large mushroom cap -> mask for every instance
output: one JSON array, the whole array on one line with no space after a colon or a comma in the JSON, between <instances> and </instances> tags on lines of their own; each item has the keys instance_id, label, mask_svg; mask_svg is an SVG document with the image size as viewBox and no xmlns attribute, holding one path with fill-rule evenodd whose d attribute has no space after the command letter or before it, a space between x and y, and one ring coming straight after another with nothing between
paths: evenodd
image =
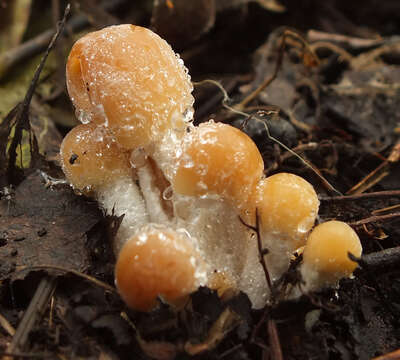
<instances>
[{"instance_id":1,"label":"large mushroom cap","mask_svg":"<svg viewBox=\"0 0 400 360\"><path fill-rule=\"evenodd\" d=\"M169 129L185 129L185 116L190 118L191 110L194 100L191 94L192 86L189 76L182 60L176 55L167 42L148 29L132 25L120 25L108 27L88 34L80 39L74 44L68 59L66 75L68 91L82 122L91 122L110 127L120 144L124 147L130 149L146 145L162 136Z\"/></svg>"}]
</instances>

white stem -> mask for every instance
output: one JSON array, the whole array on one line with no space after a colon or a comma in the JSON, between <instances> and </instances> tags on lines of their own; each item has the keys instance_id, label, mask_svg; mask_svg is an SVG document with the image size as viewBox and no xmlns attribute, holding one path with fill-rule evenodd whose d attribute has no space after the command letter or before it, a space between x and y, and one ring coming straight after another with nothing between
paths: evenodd
<instances>
[{"instance_id":1,"label":"white stem","mask_svg":"<svg viewBox=\"0 0 400 360\"><path fill-rule=\"evenodd\" d=\"M137 171L139 182L140 188L142 192L146 206L149 216L150 222L161 224L169 224L170 222L168 217L162 205L162 195L159 188L157 187L156 182L155 175L148 161L143 166L138 168Z\"/></svg>"},{"instance_id":2,"label":"white stem","mask_svg":"<svg viewBox=\"0 0 400 360\"><path fill-rule=\"evenodd\" d=\"M209 264L209 277L211 280L214 270L223 272L237 286L239 279L239 274L241 274L245 265L246 255L248 248L250 232L240 221L238 213L232 206L222 199L218 197L208 197L200 198L175 194L173 198L174 205L175 223L177 228L185 228L191 235L197 239L199 248Z\"/></svg>"},{"instance_id":3,"label":"white stem","mask_svg":"<svg viewBox=\"0 0 400 360\"><path fill-rule=\"evenodd\" d=\"M113 244L114 252L117 255L124 244L140 227L149 222L149 218L143 197L136 183L129 177L125 177L119 179L114 183L98 192L97 197L98 202L103 208L107 215L124 216Z\"/></svg>"}]
</instances>

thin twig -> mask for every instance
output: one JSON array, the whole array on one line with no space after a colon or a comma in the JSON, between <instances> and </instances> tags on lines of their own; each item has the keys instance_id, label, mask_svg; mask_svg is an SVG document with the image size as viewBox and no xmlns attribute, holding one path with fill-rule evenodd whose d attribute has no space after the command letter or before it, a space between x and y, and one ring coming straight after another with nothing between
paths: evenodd
<instances>
[{"instance_id":1,"label":"thin twig","mask_svg":"<svg viewBox=\"0 0 400 360\"><path fill-rule=\"evenodd\" d=\"M389 206L384 208L377 209L371 212L372 215L377 215L381 213L383 213L400 208L400 204L396 204L396 205Z\"/></svg>"},{"instance_id":2,"label":"thin twig","mask_svg":"<svg viewBox=\"0 0 400 360\"><path fill-rule=\"evenodd\" d=\"M263 83L255 90L242 100L239 104L235 105L235 110L243 111L250 102L252 101L267 87L276 79L280 70L281 69L286 47L287 39L292 37L301 43L303 48L303 51L306 50L307 54L312 57L315 62L319 62L318 58L303 37L293 31L286 29L283 33L281 39L280 47L278 51L278 57L276 62L274 71L270 77L265 79Z\"/></svg>"},{"instance_id":3,"label":"thin twig","mask_svg":"<svg viewBox=\"0 0 400 360\"><path fill-rule=\"evenodd\" d=\"M53 354L39 353L35 353L27 352L29 353L15 352L1 352L0 350L0 356L5 358L6 359L10 357L15 358L25 358L29 359L36 358L40 359L51 358L55 359L55 355Z\"/></svg>"},{"instance_id":4,"label":"thin twig","mask_svg":"<svg viewBox=\"0 0 400 360\"><path fill-rule=\"evenodd\" d=\"M395 212L395 213L384 215L379 215L373 216L363 219L353 222L347 223L351 226L357 226L373 222L375 222L392 219L395 218L400 218L400 212Z\"/></svg>"},{"instance_id":5,"label":"thin twig","mask_svg":"<svg viewBox=\"0 0 400 360\"><path fill-rule=\"evenodd\" d=\"M272 282L269 273L267 265L265 259L265 254L268 253L268 249L264 249L262 245L262 241L260 231L260 227L258 210L256 207L256 225L254 226L248 224L244 222L244 221L240 216L239 218L242 223L247 227L252 230L256 233L259 258L260 265L261 264L262 265L266 280L268 286L272 296L273 289Z\"/></svg>"},{"instance_id":6,"label":"thin twig","mask_svg":"<svg viewBox=\"0 0 400 360\"><path fill-rule=\"evenodd\" d=\"M20 145L22 140L23 130L29 130L31 155L33 157L38 155L38 147L36 139L30 128L29 113L29 107L42 71L48 56L54 47L58 39L64 28L66 20L70 10L70 5L68 4L65 10L62 21L59 23L58 28L47 47L46 51L39 64L34 74L33 78L24 98L24 100L16 106L17 110L15 118L15 132L8 150L8 163L7 172L8 182L12 183L14 179L16 168L17 149Z\"/></svg>"},{"instance_id":7,"label":"thin twig","mask_svg":"<svg viewBox=\"0 0 400 360\"><path fill-rule=\"evenodd\" d=\"M14 336L15 332L15 330L14 328L4 316L0 314L0 324L2 327L10 336Z\"/></svg>"},{"instance_id":8,"label":"thin twig","mask_svg":"<svg viewBox=\"0 0 400 360\"><path fill-rule=\"evenodd\" d=\"M322 198L319 200L327 202L342 201L364 200L365 200L377 198L396 197L400 197L400 190L385 190L387 191L382 191L376 192L366 193L350 195L345 195L333 197L328 197Z\"/></svg>"},{"instance_id":9,"label":"thin twig","mask_svg":"<svg viewBox=\"0 0 400 360\"><path fill-rule=\"evenodd\" d=\"M383 39L368 39L357 37L353 37L341 34L329 33L316 30L312 29L307 32L307 38L312 44L316 42L320 42L320 41L340 44L341 46L345 46L349 48L356 49L364 49L369 48L376 47L383 44L385 40Z\"/></svg>"},{"instance_id":10,"label":"thin twig","mask_svg":"<svg viewBox=\"0 0 400 360\"><path fill-rule=\"evenodd\" d=\"M106 283L91 276L80 272L76 270L67 268L65 267L53 265L39 265L37 266L33 266L25 267L19 270L18 272L28 271L43 270L53 270L60 271L64 273L70 273L74 275L84 279L95 284L96 285L103 288L108 291L115 293L117 292L115 288Z\"/></svg>"},{"instance_id":11,"label":"thin twig","mask_svg":"<svg viewBox=\"0 0 400 360\"><path fill-rule=\"evenodd\" d=\"M13 353L17 350L23 349L27 342L29 334L38 320L43 314L46 306L56 286L57 279L50 276L45 276L40 282L30 303L23 317L18 326L11 342L7 349L7 353Z\"/></svg>"},{"instance_id":12,"label":"thin twig","mask_svg":"<svg viewBox=\"0 0 400 360\"><path fill-rule=\"evenodd\" d=\"M278 332L275 321L271 318L270 317L267 321L267 331L269 336L269 340L271 349L271 359L278 360L283 360L283 355L280 341Z\"/></svg>"}]
</instances>

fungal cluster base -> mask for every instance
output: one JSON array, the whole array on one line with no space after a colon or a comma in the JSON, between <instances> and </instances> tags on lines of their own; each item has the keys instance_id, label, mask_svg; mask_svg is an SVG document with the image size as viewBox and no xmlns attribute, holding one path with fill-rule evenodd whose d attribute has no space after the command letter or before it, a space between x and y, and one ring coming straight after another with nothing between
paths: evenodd
<instances>
[{"instance_id":1,"label":"fungal cluster base","mask_svg":"<svg viewBox=\"0 0 400 360\"><path fill-rule=\"evenodd\" d=\"M300 267L304 291L314 290L321 286L332 286L342 277L349 276L357 265L347 257L348 250L355 256L361 256L361 245L356 233L346 224L335 221L319 225L313 229L318 213L319 201L313 187L303 179L293 174L282 173L265 178L262 157L253 141L244 133L229 125L210 121L197 126L192 125L193 108L192 83L183 62L165 41L148 29L131 25L118 25L88 34L76 42L71 51L67 65L67 88L81 123L68 133L61 146L62 167L67 179L75 189L96 199L107 214L124 215L114 243L114 250L118 259L115 272L117 289L128 305L136 309L146 311L157 305L157 296L176 306L202 284L222 292L227 289L238 289L246 292L255 308L260 308L268 301L270 293L259 258L260 254L254 227L258 216L260 241L268 253L264 256L273 283L287 271L293 253L304 245L304 260Z\"/></svg>"}]
</instances>

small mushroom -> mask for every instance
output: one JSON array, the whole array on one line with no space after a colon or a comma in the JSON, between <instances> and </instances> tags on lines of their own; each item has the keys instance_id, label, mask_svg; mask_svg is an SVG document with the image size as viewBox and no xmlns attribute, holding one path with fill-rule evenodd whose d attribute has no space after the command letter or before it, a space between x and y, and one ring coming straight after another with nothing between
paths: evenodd
<instances>
[{"instance_id":1,"label":"small mushroom","mask_svg":"<svg viewBox=\"0 0 400 360\"><path fill-rule=\"evenodd\" d=\"M253 209L257 208L259 223L259 233L264 257L270 278L272 282L280 278L289 266L292 253L305 243L307 234L314 224L318 213L319 201L316 193L311 184L297 175L286 173L279 173L263 179L259 183L250 205ZM260 254L256 238L254 238L248 249L246 263L242 272L239 287L248 294L254 308L260 308L264 306L270 296L270 290L266 282L264 270L259 262Z\"/></svg>"},{"instance_id":2,"label":"small mushroom","mask_svg":"<svg viewBox=\"0 0 400 360\"><path fill-rule=\"evenodd\" d=\"M74 188L87 195L95 198L107 213L118 216L125 215L117 235L117 239L114 244L115 252L118 253L119 249L127 236L149 220L142 196L133 178L133 173L129 161L127 152L122 149L111 135L108 129L91 124L81 124L72 129L65 137L61 145L60 151L62 167L67 179Z\"/></svg>"},{"instance_id":3,"label":"small mushroom","mask_svg":"<svg viewBox=\"0 0 400 360\"><path fill-rule=\"evenodd\" d=\"M350 276L357 267L357 263L350 259L348 254L350 253L358 258L362 255L362 246L359 238L356 232L346 223L339 221L328 221L315 227L308 238L303 254L303 262L300 269L305 285L305 291L313 291L324 287L335 286L340 279Z\"/></svg>"},{"instance_id":4,"label":"small mushroom","mask_svg":"<svg viewBox=\"0 0 400 360\"><path fill-rule=\"evenodd\" d=\"M121 250L116 264L115 273L116 285L121 296L128 306L138 310L145 311L151 310L157 303L157 297L161 297L169 303L178 305L184 301L188 294L196 290L201 285L205 285L207 280L204 261L196 247L194 241L183 231L175 231L161 225L149 224L140 229L134 236L127 241Z\"/></svg>"},{"instance_id":5,"label":"small mushroom","mask_svg":"<svg viewBox=\"0 0 400 360\"><path fill-rule=\"evenodd\" d=\"M230 125L209 121L191 129L192 131L185 138L181 157L178 162L176 173L173 179L172 184L174 191L179 194L194 196L214 195L219 196L229 201L240 209L246 209L248 201L263 173L264 166L262 158L255 144L246 134Z\"/></svg>"},{"instance_id":6,"label":"small mushroom","mask_svg":"<svg viewBox=\"0 0 400 360\"><path fill-rule=\"evenodd\" d=\"M262 180L257 188L256 201L256 205L260 221L260 233L263 245L268 251L266 258L271 277L275 279L281 276L283 272L287 270L290 262L290 257L295 250L305 244L307 234L314 225L318 213L319 205L318 197L312 185L302 178L296 175L288 173L278 173Z\"/></svg>"}]
</instances>

